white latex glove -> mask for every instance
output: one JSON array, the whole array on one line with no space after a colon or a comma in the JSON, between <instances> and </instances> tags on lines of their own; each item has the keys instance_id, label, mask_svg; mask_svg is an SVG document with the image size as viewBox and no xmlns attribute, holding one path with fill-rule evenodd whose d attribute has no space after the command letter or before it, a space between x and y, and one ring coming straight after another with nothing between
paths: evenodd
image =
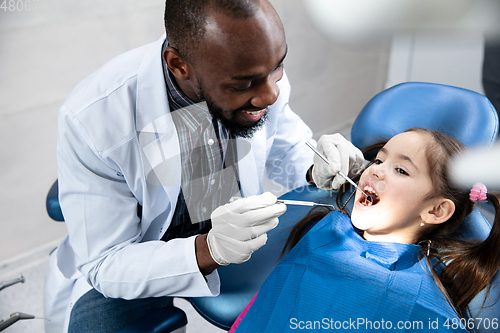
<instances>
[{"instance_id":1,"label":"white latex glove","mask_svg":"<svg viewBox=\"0 0 500 333\"><path fill-rule=\"evenodd\" d=\"M286 211L286 205L276 203L277 199L273 194L267 192L263 194L239 199L233 202L219 207L211 214L212 228L208 234L207 241L211 256L220 265L227 265L231 263L242 263L250 259L252 253L264 245L267 240L267 232L277 226L279 221L278 217Z\"/></svg>"},{"instance_id":2,"label":"white latex glove","mask_svg":"<svg viewBox=\"0 0 500 333\"><path fill-rule=\"evenodd\" d=\"M337 172L341 171L350 177L360 170L364 162L364 157L362 152L340 134L338 133L331 135L324 135L320 137L317 146L317 150L329 160L329 165L318 156L314 154L314 164L312 172L313 179L317 187L327 190L338 189L346 180Z\"/></svg>"}]
</instances>

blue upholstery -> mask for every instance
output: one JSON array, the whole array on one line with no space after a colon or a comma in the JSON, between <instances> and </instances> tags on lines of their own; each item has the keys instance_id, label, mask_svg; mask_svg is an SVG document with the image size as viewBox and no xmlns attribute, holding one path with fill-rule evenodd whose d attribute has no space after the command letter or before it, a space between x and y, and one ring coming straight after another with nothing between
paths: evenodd
<instances>
[{"instance_id":1,"label":"blue upholstery","mask_svg":"<svg viewBox=\"0 0 500 333\"><path fill-rule=\"evenodd\" d=\"M58 181L56 180L50 189L47 195L46 202L46 209L48 214L53 220L58 221L64 221L64 218L60 207L58 195Z\"/></svg>"},{"instance_id":2,"label":"blue upholstery","mask_svg":"<svg viewBox=\"0 0 500 333\"><path fill-rule=\"evenodd\" d=\"M421 127L440 131L459 140L468 147L485 146L493 144L497 138L499 126L498 113L487 98L475 92L455 87L430 83L409 82L397 85L378 94L367 103L356 119L351 130L351 140L358 148L363 149L382 140L387 139L412 127ZM500 294L500 276L498 272L492 281L490 296L485 302L485 291L478 294L469 305L470 317L496 319L500 318L500 302L498 298ZM491 225L479 210L475 209L467 219L464 227L456 237L460 239L483 240L488 236ZM489 329L481 327L475 331L479 333L499 331L489 325ZM484 301L487 307L481 310Z\"/></svg>"},{"instance_id":3,"label":"blue upholstery","mask_svg":"<svg viewBox=\"0 0 500 333\"><path fill-rule=\"evenodd\" d=\"M167 307L157 310L143 317L117 332L118 333L164 333L171 332L187 325L187 318L185 312L174 306L167 306Z\"/></svg>"},{"instance_id":4,"label":"blue upholstery","mask_svg":"<svg viewBox=\"0 0 500 333\"><path fill-rule=\"evenodd\" d=\"M499 123L497 112L486 97L470 90L444 85L429 83L409 82L394 86L378 94L367 103L356 119L351 130L351 142L359 148L363 149L370 145L392 137L412 127L421 127L440 131L457 139L468 147L474 147L480 145L489 145L495 142L498 133Z\"/></svg>"}]
</instances>

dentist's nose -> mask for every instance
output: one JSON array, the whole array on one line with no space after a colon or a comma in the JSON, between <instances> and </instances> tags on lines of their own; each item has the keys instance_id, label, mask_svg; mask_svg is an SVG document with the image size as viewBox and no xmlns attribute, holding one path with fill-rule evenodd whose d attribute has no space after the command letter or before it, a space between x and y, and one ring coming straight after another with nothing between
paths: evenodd
<instances>
[{"instance_id":1,"label":"dentist's nose","mask_svg":"<svg viewBox=\"0 0 500 333\"><path fill-rule=\"evenodd\" d=\"M253 106L259 108L265 108L275 103L279 95L279 88L276 81L272 77L268 77L264 82L262 82L254 97L250 101Z\"/></svg>"}]
</instances>

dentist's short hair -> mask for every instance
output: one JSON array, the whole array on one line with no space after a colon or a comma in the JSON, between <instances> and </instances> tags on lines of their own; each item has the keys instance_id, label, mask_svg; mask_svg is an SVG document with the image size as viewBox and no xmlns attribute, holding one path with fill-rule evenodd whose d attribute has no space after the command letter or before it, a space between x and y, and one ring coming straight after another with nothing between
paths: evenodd
<instances>
[{"instance_id":1,"label":"dentist's short hair","mask_svg":"<svg viewBox=\"0 0 500 333\"><path fill-rule=\"evenodd\" d=\"M211 10L221 11L230 17L234 18L243 19L253 17L257 11L259 4L259 0L166 0L164 17L166 34L170 45L176 48L183 57L193 60L198 54L198 50L197 46L205 34L206 30L206 21L207 13Z\"/></svg>"}]
</instances>

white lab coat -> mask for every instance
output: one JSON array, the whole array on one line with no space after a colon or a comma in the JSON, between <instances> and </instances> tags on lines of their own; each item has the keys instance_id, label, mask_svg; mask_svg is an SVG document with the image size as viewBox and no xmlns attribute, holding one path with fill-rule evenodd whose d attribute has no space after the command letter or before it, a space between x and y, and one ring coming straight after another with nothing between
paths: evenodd
<instances>
[{"instance_id":1,"label":"white lab coat","mask_svg":"<svg viewBox=\"0 0 500 333\"><path fill-rule=\"evenodd\" d=\"M211 296L219 294L219 279L216 271L204 278L198 269L195 254L194 237L163 242L159 240L168 227L172 217L180 187L180 158L177 134L170 116L162 65L161 52L164 36L156 42L133 50L116 57L83 81L74 89L59 111L57 154L58 162L59 198L69 233L49 259L45 292L45 315L51 320L46 327L47 332L66 331L71 306L86 292L93 287L107 297L130 299L160 296ZM239 172L243 196L261 194L265 169L269 176L289 189L304 185L306 169L312 164L312 153L304 143L312 137L310 129L288 106L290 86L285 73L279 84L281 96L269 109L267 122L252 138L239 141ZM158 182L154 175L158 168L162 170L163 178ZM137 215L137 203L143 207L141 220Z\"/></svg>"}]
</instances>

